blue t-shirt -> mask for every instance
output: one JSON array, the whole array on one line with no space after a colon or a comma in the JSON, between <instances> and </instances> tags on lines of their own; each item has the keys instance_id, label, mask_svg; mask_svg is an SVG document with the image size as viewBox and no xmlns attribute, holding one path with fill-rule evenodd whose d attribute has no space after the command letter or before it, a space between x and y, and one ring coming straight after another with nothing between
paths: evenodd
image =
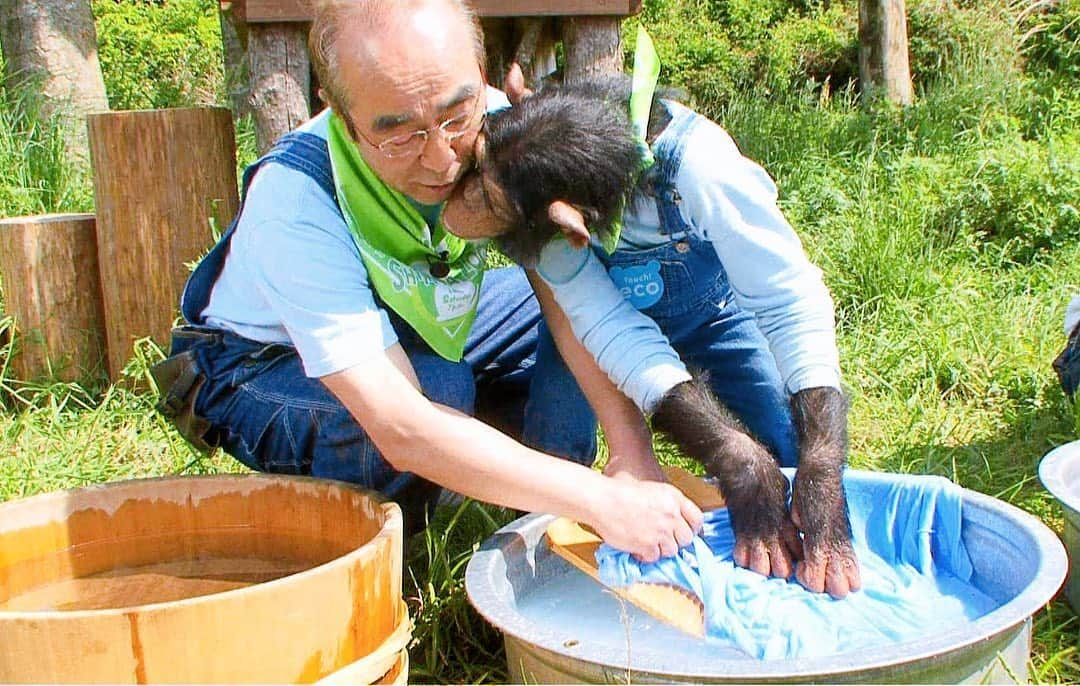
<instances>
[{"instance_id":1,"label":"blue t-shirt","mask_svg":"<svg viewBox=\"0 0 1080 686\"><path fill-rule=\"evenodd\" d=\"M307 377L322 377L359 364L398 342L385 310L377 304L366 270L351 233L335 202L307 174L268 162L254 176L222 270L203 313L207 323L259 342L292 344L296 347ZM327 139L330 111L323 111L298 129ZM509 105L504 93L489 87L487 97L489 110ZM432 208L422 215L430 219Z\"/></svg>"}]
</instances>

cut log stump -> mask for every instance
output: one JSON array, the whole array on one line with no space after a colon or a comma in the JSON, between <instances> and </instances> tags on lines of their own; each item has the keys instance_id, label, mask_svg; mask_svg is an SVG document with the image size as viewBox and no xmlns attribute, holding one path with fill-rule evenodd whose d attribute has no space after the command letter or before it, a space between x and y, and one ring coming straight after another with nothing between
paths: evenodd
<instances>
[{"instance_id":1,"label":"cut log stump","mask_svg":"<svg viewBox=\"0 0 1080 686\"><path fill-rule=\"evenodd\" d=\"M237 211L236 157L231 114L226 108L178 108L163 110L115 112L89 115L88 123L97 212L97 239L108 347L108 371L113 381L119 380L124 364L132 356L133 342L148 335L163 348L168 347L170 329L178 314L179 298L192 266L213 244L213 224L222 232Z\"/></svg>"},{"instance_id":2,"label":"cut log stump","mask_svg":"<svg viewBox=\"0 0 1080 686\"><path fill-rule=\"evenodd\" d=\"M80 381L102 376L105 369L105 328L95 233L95 220L93 214L49 214L0 220L0 272L2 276L5 311L14 318L15 332L11 371L14 378L27 381L47 377L67 381Z\"/></svg>"}]
</instances>

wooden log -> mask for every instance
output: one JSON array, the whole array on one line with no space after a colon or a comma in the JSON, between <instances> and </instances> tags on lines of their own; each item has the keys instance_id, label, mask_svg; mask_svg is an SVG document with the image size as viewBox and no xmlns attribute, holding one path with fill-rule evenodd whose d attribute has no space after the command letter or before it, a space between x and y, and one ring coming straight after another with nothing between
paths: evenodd
<instances>
[{"instance_id":1,"label":"wooden log","mask_svg":"<svg viewBox=\"0 0 1080 686\"><path fill-rule=\"evenodd\" d=\"M620 19L613 17L589 16L591 17L567 17L562 22L563 38L566 63L566 83L573 83L588 77L606 73L619 73L623 71L623 61L620 32Z\"/></svg>"},{"instance_id":2,"label":"wooden log","mask_svg":"<svg viewBox=\"0 0 1080 686\"><path fill-rule=\"evenodd\" d=\"M899 105L910 105L914 99L909 63L905 0L859 0L859 66L861 87L864 101L868 103L880 98Z\"/></svg>"},{"instance_id":3,"label":"wooden log","mask_svg":"<svg viewBox=\"0 0 1080 686\"><path fill-rule=\"evenodd\" d=\"M554 19L534 17L522 18L489 18L481 19L484 35L487 58L486 74L488 83L498 88L503 88L503 81L511 63L515 61L520 64L528 87L535 88L543 78L555 70L555 42Z\"/></svg>"},{"instance_id":4,"label":"wooden log","mask_svg":"<svg viewBox=\"0 0 1080 686\"><path fill-rule=\"evenodd\" d=\"M486 69L486 81L497 88L502 88L507 71L515 49L514 40L514 27L511 19L486 17L481 19L487 60Z\"/></svg>"},{"instance_id":5,"label":"wooden log","mask_svg":"<svg viewBox=\"0 0 1080 686\"><path fill-rule=\"evenodd\" d=\"M249 27L248 49L252 107L255 117L257 146L260 154L269 150L277 139L309 118L311 113L309 98L311 87L311 67L306 45L306 33L303 24L254 24Z\"/></svg>"},{"instance_id":6,"label":"wooden log","mask_svg":"<svg viewBox=\"0 0 1080 686\"><path fill-rule=\"evenodd\" d=\"M14 354L11 363L15 379L55 378L66 381L83 381L102 377L105 367L105 327L95 233L95 220L93 214L50 214L0 220L0 274L3 278L4 306L15 322Z\"/></svg>"},{"instance_id":7,"label":"wooden log","mask_svg":"<svg viewBox=\"0 0 1080 686\"><path fill-rule=\"evenodd\" d=\"M109 355L108 372L116 381L132 351L133 340L148 336L167 349L170 328L178 313L179 298L192 264L212 245L211 221L222 231L238 210L235 145L230 110L223 108L180 108L176 109L105 113L88 116L88 124L97 211L97 239Z\"/></svg>"}]
</instances>

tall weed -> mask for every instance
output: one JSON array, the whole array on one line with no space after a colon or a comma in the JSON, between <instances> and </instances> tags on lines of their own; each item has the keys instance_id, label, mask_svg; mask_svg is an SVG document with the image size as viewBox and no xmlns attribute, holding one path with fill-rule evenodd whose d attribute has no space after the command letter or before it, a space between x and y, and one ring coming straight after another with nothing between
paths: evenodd
<instances>
[{"instance_id":1,"label":"tall weed","mask_svg":"<svg viewBox=\"0 0 1080 686\"><path fill-rule=\"evenodd\" d=\"M92 206L92 192L89 181L88 160L73 160L66 146L65 119L59 111L48 117L43 115L41 93L33 83L24 83L14 87L0 86L0 216L6 217L62 211L71 212L88 211Z\"/></svg>"}]
</instances>

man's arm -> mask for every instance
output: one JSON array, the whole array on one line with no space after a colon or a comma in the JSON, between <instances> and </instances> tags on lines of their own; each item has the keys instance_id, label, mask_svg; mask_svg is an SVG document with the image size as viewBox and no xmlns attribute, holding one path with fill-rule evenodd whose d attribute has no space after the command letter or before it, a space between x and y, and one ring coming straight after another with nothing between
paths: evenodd
<instances>
[{"instance_id":1,"label":"man's arm","mask_svg":"<svg viewBox=\"0 0 1080 686\"><path fill-rule=\"evenodd\" d=\"M609 478L588 468L529 449L483 423L447 407L431 402L419 392L406 355L400 345L393 345L385 354L321 379L345 405L396 470L410 472L471 497L507 507L558 514L590 525L610 544L649 562L673 553L692 539L694 522L701 516L695 505L671 484Z\"/></svg>"}]
</instances>

